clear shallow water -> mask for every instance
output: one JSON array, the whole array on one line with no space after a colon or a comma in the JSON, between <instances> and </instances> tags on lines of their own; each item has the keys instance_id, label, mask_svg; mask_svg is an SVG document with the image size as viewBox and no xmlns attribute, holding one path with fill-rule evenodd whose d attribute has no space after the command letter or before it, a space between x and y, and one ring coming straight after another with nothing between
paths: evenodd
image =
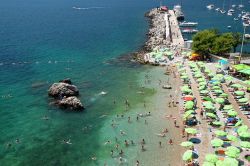
<instances>
[{"instance_id":1,"label":"clear shallow water","mask_svg":"<svg viewBox=\"0 0 250 166\"><path fill-rule=\"evenodd\" d=\"M96 1L71 1L61 0L45 1L39 0L35 2L29 1L7 1L1 2L0 11L0 94L0 129L1 133L0 140L0 159L1 165L89 165L99 164L91 161L90 156L96 155L104 161L110 151L103 148L103 141L107 139L110 133L106 129L113 116L124 111L124 101L127 96L133 107L142 103L144 97L137 93L142 83L140 73L149 68L126 62L114 61L119 64L108 63L120 55L137 50L145 40L145 36L148 26L144 14L147 10L159 4L155 1L113 1L102 0ZM67 77L71 78L75 85L79 87L81 94L80 98L88 108L82 113L71 113L59 110L49 104L52 100L47 97L47 88L54 82ZM183 5L183 9L187 17L194 21L199 20L201 28L206 28L208 23L216 22L215 16L207 14L205 7L207 3L188 0ZM70 139L73 144L69 146L61 144L61 139ZM104 7L95 9L75 10L72 6L83 8L92 7ZM110 92L107 96L101 97L96 94L104 90ZM153 93L152 89L145 89L145 96L151 96ZM92 126L90 131L85 133L81 130L86 126ZM47 114L51 120L45 121L40 119ZM16 138L20 138L21 144L14 143ZM168 5L173 6L177 1L170 1ZM13 144L10 148L5 147L7 143ZM191 10L194 2L196 2L195 10ZM109 116L106 118L98 118L104 114ZM112 104L115 97L116 105ZM11 98L5 97L8 95L14 96ZM203 13L197 16L196 12ZM219 26L218 22L214 25Z\"/></svg>"}]
</instances>

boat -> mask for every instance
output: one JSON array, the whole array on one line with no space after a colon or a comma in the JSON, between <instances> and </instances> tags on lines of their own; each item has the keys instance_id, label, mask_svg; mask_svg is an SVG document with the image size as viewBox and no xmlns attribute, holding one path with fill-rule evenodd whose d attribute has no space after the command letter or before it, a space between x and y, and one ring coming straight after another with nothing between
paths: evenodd
<instances>
[{"instance_id":1,"label":"boat","mask_svg":"<svg viewBox=\"0 0 250 166\"><path fill-rule=\"evenodd\" d=\"M232 8L235 8L237 6L234 4L233 3Z\"/></svg>"},{"instance_id":2,"label":"boat","mask_svg":"<svg viewBox=\"0 0 250 166\"><path fill-rule=\"evenodd\" d=\"M217 8L214 10L219 11L220 11L220 8Z\"/></svg>"},{"instance_id":3,"label":"boat","mask_svg":"<svg viewBox=\"0 0 250 166\"><path fill-rule=\"evenodd\" d=\"M238 7L240 8L244 8L244 5L243 4L239 4Z\"/></svg>"},{"instance_id":4,"label":"boat","mask_svg":"<svg viewBox=\"0 0 250 166\"><path fill-rule=\"evenodd\" d=\"M250 25L250 20L244 20L246 21L242 21L244 22L242 23L244 27L249 27Z\"/></svg>"},{"instance_id":5,"label":"boat","mask_svg":"<svg viewBox=\"0 0 250 166\"><path fill-rule=\"evenodd\" d=\"M233 19L236 21L240 20L236 17Z\"/></svg>"},{"instance_id":6,"label":"boat","mask_svg":"<svg viewBox=\"0 0 250 166\"><path fill-rule=\"evenodd\" d=\"M196 26L199 24L196 22L189 22L183 21L185 22L182 22L178 25L181 27L191 27Z\"/></svg>"},{"instance_id":7,"label":"boat","mask_svg":"<svg viewBox=\"0 0 250 166\"><path fill-rule=\"evenodd\" d=\"M231 29L231 26L227 26L228 29Z\"/></svg>"},{"instance_id":8,"label":"boat","mask_svg":"<svg viewBox=\"0 0 250 166\"><path fill-rule=\"evenodd\" d=\"M234 15L230 12L227 13L228 16L231 16Z\"/></svg>"},{"instance_id":9,"label":"boat","mask_svg":"<svg viewBox=\"0 0 250 166\"><path fill-rule=\"evenodd\" d=\"M210 4L206 6L207 9L212 10L214 7L214 5L212 4Z\"/></svg>"},{"instance_id":10,"label":"boat","mask_svg":"<svg viewBox=\"0 0 250 166\"><path fill-rule=\"evenodd\" d=\"M243 36L247 39L250 39L250 34L245 34L245 36Z\"/></svg>"},{"instance_id":11,"label":"boat","mask_svg":"<svg viewBox=\"0 0 250 166\"><path fill-rule=\"evenodd\" d=\"M173 9L178 21L183 21L184 19L184 15L181 9L181 6L179 5L175 5L174 8L175 9Z\"/></svg>"},{"instance_id":12,"label":"boat","mask_svg":"<svg viewBox=\"0 0 250 166\"><path fill-rule=\"evenodd\" d=\"M197 29L193 29L187 28L180 31L183 33L197 33L199 31Z\"/></svg>"}]
</instances>

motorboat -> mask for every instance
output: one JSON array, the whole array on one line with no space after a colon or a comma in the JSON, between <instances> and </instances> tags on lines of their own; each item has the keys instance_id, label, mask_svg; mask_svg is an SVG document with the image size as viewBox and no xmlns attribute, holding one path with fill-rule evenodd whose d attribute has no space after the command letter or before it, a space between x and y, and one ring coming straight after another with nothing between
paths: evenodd
<instances>
[{"instance_id":1,"label":"motorboat","mask_svg":"<svg viewBox=\"0 0 250 166\"><path fill-rule=\"evenodd\" d=\"M244 8L244 5L243 4L239 4L238 7L240 8Z\"/></svg>"},{"instance_id":2,"label":"motorboat","mask_svg":"<svg viewBox=\"0 0 250 166\"><path fill-rule=\"evenodd\" d=\"M235 16L234 20L237 21L240 19L236 17Z\"/></svg>"},{"instance_id":3,"label":"motorboat","mask_svg":"<svg viewBox=\"0 0 250 166\"><path fill-rule=\"evenodd\" d=\"M210 4L206 6L207 9L212 10L214 7L214 5L212 4Z\"/></svg>"},{"instance_id":4,"label":"motorboat","mask_svg":"<svg viewBox=\"0 0 250 166\"><path fill-rule=\"evenodd\" d=\"M183 28L182 33L197 33L198 31L199 30L195 29L185 28L187 29L184 29Z\"/></svg>"},{"instance_id":5,"label":"motorboat","mask_svg":"<svg viewBox=\"0 0 250 166\"><path fill-rule=\"evenodd\" d=\"M232 16L234 14L230 12L227 13L228 16Z\"/></svg>"},{"instance_id":6,"label":"motorboat","mask_svg":"<svg viewBox=\"0 0 250 166\"><path fill-rule=\"evenodd\" d=\"M244 22L242 23L244 27L249 27L250 25L250 20L244 20L246 21L242 21Z\"/></svg>"},{"instance_id":7,"label":"motorboat","mask_svg":"<svg viewBox=\"0 0 250 166\"><path fill-rule=\"evenodd\" d=\"M219 12L220 10L220 8L216 8L215 10Z\"/></svg>"},{"instance_id":8,"label":"motorboat","mask_svg":"<svg viewBox=\"0 0 250 166\"><path fill-rule=\"evenodd\" d=\"M191 27L196 26L199 24L196 22L189 22L183 21L185 22L182 22L178 25L181 27Z\"/></svg>"},{"instance_id":9,"label":"motorboat","mask_svg":"<svg viewBox=\"0 0 250 166\"><path fill-rule=\"evenodd\" d=\"M228 29L231 29L231 26L227 26Z\"/></svg>"},{"instance_id":10,"label":"motorboat","mask_svg":"<svg viewBox=\"0 0 250 166\"><path fill-rule=\"evenodd\" d=\"M175 5L173 9L178 21L183 21L184 19L184 15L181 9L181 6L179 5Z\"/></svg>"},{"instance_id":11,"label":"motorboat","mask_svg":"<svg viewBox=\"0 0 250 166\"><path fill-rule=\"evenodd\" d=\"M234 13L236 11L233 9L229 9L228 12L230 13Z\"/></svg>"},{"instance_id":12,"label":"motorboat","mask_svg":"<svg viewBox=\"0 0 250 166\"><path fill-rule=\"evenodd\" d=\"M247 39L250 39L250 34L245 34L245 36L243 36Z\"/></svg>"},{"instance_id":13,"label":"motorboat","mask_svg":"<svg viewBox=\"0 0 250 166\"><path fill-rule=\"evenodd\" d=\"M232 8L235 8L237 6L234 4L233 3Z\"/></svg>"}]
</instances>

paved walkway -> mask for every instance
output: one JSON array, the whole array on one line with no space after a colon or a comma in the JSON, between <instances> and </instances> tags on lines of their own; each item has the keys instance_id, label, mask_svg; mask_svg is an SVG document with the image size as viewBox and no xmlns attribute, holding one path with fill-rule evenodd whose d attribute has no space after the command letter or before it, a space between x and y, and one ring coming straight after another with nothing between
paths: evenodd
<instances>
[{"instance_id":1,"label":"paved walkway","mask_svg":"<svg viewBox=\"0 0 250 166\"><path fill-rule=\"evenodd\" d=\"M169 10L169 16L170 30L172 42L172 44L180 47L184 47L184 40L182 36L178 22L173 10Z\"/></svg>"}]
</instances>

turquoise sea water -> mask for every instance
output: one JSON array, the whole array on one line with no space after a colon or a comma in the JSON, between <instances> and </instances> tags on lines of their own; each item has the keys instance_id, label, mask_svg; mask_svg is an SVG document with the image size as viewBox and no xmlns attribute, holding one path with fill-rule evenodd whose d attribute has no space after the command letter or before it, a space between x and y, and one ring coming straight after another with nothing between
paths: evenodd
<instances>
[{"instance_id":1,"label":"turquoise sea water","mask_svg":"<svg viewBox=\"0 0 250 166\"><path fill-rule=\"evenodd\" d=\"M103 148L103 140L109 139L110 134L108 130L102 130L110 123L111 117L125 112L124 101L127 97L133 106L143 103L144 97L137 92L141 86L140 73L151 68L126 61L116 58L122 55L139 49L144 41L148 26L147 21L144 17L144 13L159 4L159 2L150 0L143 1L123 0L74 1L62 0L54 0L20 1L16 0L10 1L1 1L0 10L0 128L1 133L0 140L0 166L21 165L100 165L90 160L90 157L98 154L98 158L105 159L110 153ZM72 113L60 110L50 105L51 99L47 97L47 89L52 83L64 78L71 78L75 85L79 87L81 95L80 97L87 109L81 113ZM183 3L183 8L188 20L199 21L201 29L208 27L221 27L222 31L226 25L232 20L220 19L229 22L223 23L217 19L217 14L209 14L205 7L209 1L188 0ZM70 139L73 144L68 146L60 142L64 139ZM145 89L146 96L150 96L154 93L152 89ZM172 0L165 2L168 6L172 6L178 2ZM99 96L100 91L108 91L108 96ZM47 121L40 119L46 114L51 119ZM20 139L20 144L15 143L16 138ZM84 9L79 10L73 9L74 6ZM85 131L81 130L86 126L90 127ZM108 118L99 118L105 114ZM115 98L116 104L112 104ZM7 147L10 142L11 146Z\"/></svg>"}]
</instances>

